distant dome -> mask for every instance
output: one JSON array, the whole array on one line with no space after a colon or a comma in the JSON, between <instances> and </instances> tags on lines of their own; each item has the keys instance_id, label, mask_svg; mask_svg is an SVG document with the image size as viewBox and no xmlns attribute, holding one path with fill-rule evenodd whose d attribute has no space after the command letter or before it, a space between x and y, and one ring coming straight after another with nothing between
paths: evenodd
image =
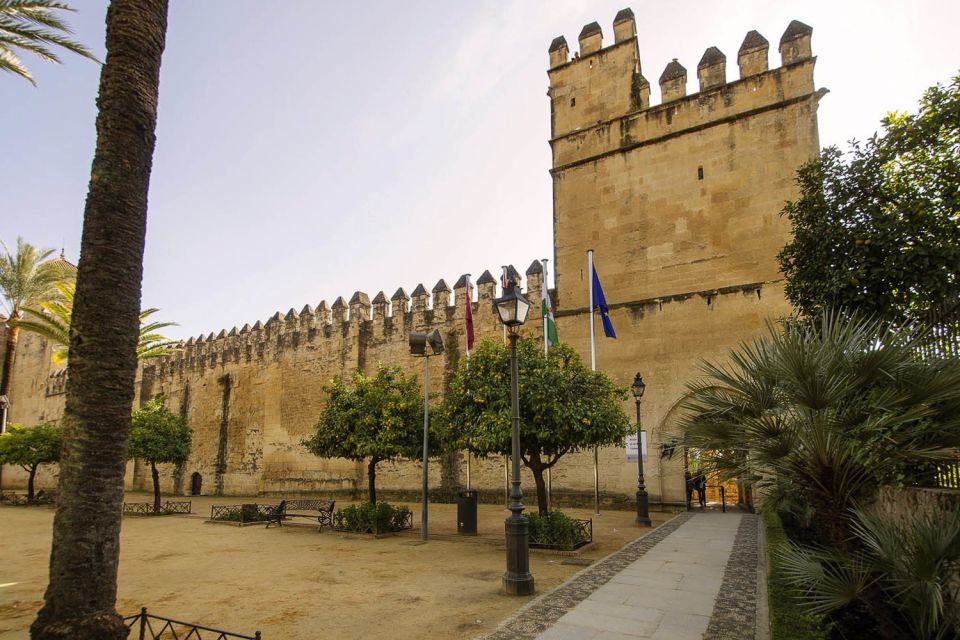
<instances>
[{"instance_id":1,"label":"distant dome","mask_svg":"<svg viewBox=\"0 0 960 640\"><path fill-rule=\"evenodd\" d=\"M77 270L77 266L65 259L65 252L62 248L58 258L48 261L48 263L56 266L61 269L65 271L69 271L74 272Z\"/></svg>"}]
</instances>

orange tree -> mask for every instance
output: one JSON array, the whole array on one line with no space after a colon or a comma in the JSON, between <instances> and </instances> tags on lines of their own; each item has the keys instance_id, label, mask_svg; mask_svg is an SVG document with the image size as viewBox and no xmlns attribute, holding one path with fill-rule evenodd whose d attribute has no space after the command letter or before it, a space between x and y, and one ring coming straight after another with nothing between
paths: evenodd
<instances>
[{"instance_id":1,"label":"orange tree","mask_svg":"<svg viewBox=\"0 0 960 640\"><path fill-rule=\"evenodd\" d=\"M397 367L391 368L380 366L375 376L368 376L359 371L354 375L352 388L339 375L326 390L329 396L312 437L301 442L310 452L323 457L341 457L356 461L368 460L368 481L369 501L376 504L376 467L379 462L401 458L416 459L422 454L422 434L423 412L420 388L415 376L407 376Z\"/></svg>"},{"instance_id":2,"label":"orange tree","mask_svg":"<svg viewBox=\"0 0 960 640\"><path fill-rule=\"evenodd\" d=\"M150 464L153 486L154 498L153 511L160 512L160 493L158 464L164 463L181 464L187 461L191 450L192 432L184 417L170 411L165 405L165 396L159 395L132 414L131 430L128 442L128 450L131 458L138 458Z\"/></svg>"},{"instance_id":3,"label":"orange tree","mask_svg":"<svg viewBox=\"0 0 960 640\"><path fill-rule=\"evenodd\" d=\"M539 513L546 514L548 509L544 473L568 453L597 446L622 444L624 438L632 428L620 405L627 395L626 389L616 386L604 373L591 371L572 348L564 344L556 345L545 359L540 343L532 339L521 337L516 345L518 350L521 460L532 472L536 484ZM436 416L438 427L449 448L468 450L477 455L508 455L511 451L510 358L507 347L485 340L471 355L468 368L464 359L456 372Z\"/></svg>"},{"instance_id":4,"label":"orange tree","mask_svg":"<svg viewBox=\"0 0 960 640\"><path fill-rule=\"evenodd\" d=\"M12 464L21 466L28 474L28 501L32 503L35 497L34 490L34 482L36 473L40 465L59 462L62 443L63 433L61 428L52 424L41 424L31 428L24 428L18 425L11 425L10 430L0 436L0 464Z\"/></svg>"}]
</instances>

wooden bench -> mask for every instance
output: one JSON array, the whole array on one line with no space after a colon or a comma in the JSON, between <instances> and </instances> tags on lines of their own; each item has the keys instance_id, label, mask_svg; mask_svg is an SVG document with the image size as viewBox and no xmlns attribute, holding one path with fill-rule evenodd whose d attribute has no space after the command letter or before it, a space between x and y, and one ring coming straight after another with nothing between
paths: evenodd
<instances>
[{"instance_id":1,"label":"wooden bench","mask_svg":"<svg viewBox=\"0 0 960 640\"><path fill-rule=\"evenodd\" d=\"M292 518L304 518L318 521L320 531L325 526L330 526L335 504L335 500L282 500L270 514L267 523L267 529L272 523L282 527L283 521Z\"/></svg>"}]
</instances>

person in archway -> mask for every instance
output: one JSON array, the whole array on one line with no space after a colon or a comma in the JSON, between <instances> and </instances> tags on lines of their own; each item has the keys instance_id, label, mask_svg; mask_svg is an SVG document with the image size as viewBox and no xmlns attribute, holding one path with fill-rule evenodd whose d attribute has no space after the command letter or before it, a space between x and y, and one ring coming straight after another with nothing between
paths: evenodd
<instances>
[{"instance_id":1,"label":"person in archway","mask_svg":"<svg viewBox=\"0 0 960 640\"><path fill-rule=\"evenodd\" d=\"M698 501L701 508L706 508L706 476L701 472L694 480L694 485L698 493Z\"/></svg>"}]
</instances>

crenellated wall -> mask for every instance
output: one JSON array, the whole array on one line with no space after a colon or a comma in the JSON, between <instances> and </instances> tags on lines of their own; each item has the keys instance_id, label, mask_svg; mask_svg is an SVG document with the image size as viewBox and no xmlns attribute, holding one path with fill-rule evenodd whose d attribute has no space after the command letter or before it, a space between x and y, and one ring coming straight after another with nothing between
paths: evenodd
<instances>
[{"instance_id":1,"label":"crenellated wall","mask_svg":"<svg viewBox=\"0 0 960 640\"><path fill-rule=\"evenodd\" d=\"M768 322L790 314L776 257L791 231L779 214L785 201L796 195L794 177L797 166L819 153L816 106L825 91L814 86L810 27L794 21L780 41L781 67L768 69L768 41L755 31L749 31L738 51L739 78L727 80L726 57L716 45L707 48L697 66L698 92L687 95L687 68L674 59L659 77L661 104L651 105L650 86L641 69L634 14L626 8L613 19L614 42L604 48L601 24L591 22L579 32L579 50L571 57L565 38L556 37L549 47L549 66L556 289L553 293L560 339L590 359L586 250L593 249L618 339L597 338L597 367L626 387L639 370L648 384L641 411L652 454L645 463L646 485L654 502L681 503L684 499L682 456L660 461L656 447L674 434L686 383L698 375L699 360L722 358L728 349L765 331ZM362 463L314 458L301 445L320 415L330 378L360 370L371 374L379 363L399 366L423 379L423 361L408 355L407 333L438 329L447 345L444 356L430 359L432 393L441 394L463 355L466 278L461 276L452 288L445 281L370 296L363 292L275 314L267 320L189 339L178 356L148 363L138 372L138 402L162 391L172 406L186 415L194 431L194 451L185 466L163 470L164 490L189 493L195 473L202 479L202 493L253 494L359 492L365 488L366 474ZM49 364L50 348L38 337L28 337L18 351L12 420L32 423L60 416L64 375ZM627 462L622 446L599 451L601 493L607 503L631 504L637 481L636 462ZM594 480L593 455L587 452L565 457L553 471L555 495L590 504ZM487 271L477 279L473 315L477 339L503 339L493 308L498 281ZM415 494L421 485L419 462L385 463L377 474L382 491ZM430 466L431 486L445 492L466 484L465 456L451 453ZM472 461L472 484L493 500L504 491L503 460ZM536 301L543 287L541 264L535 260L525 274L527 296ZM137 464L130 475L130 486L148 488L149 476ZM541 338L541 324L535 317L521 330ZM4 471L4 486L21 481L15 472ZM532 492L531 478L525 475L524 492ZM632 398L623 407L633 417Z\"/></svg>"}]
</instances>

